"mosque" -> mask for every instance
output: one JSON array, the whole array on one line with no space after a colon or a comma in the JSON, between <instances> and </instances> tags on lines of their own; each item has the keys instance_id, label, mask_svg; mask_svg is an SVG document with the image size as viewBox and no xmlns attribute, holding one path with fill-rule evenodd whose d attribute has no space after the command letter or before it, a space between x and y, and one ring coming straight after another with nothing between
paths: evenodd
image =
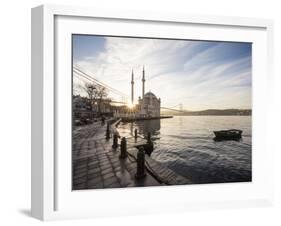
<instances>
[{"instance_id":1,"label":"mosque","mask_svg":"<svg viewBox=\"0 0 281 226\"><path fill-rule=\"evenodd\" d=\"M142 97L138 97L138 102L134 107L134 113L136 117L144 118L159 117L160 117L160 115L161 99L156 97L156 95L149 91L150 92L145 93L145 70L143 66L142 77ZM135 103L134 98L134 73L132 70L131 85L131 102L132 106Z\"/></svg>"}]
</instances>

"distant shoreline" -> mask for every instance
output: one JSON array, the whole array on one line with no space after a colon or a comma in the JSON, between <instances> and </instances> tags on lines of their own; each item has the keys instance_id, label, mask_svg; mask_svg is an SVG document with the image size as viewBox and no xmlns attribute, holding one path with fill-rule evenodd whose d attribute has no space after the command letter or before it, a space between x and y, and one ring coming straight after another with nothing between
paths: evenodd
<instances>
[{"instance_id":1,"label":"distant shoreline","mask_svg":"<svg viewBox=\"0 0 281 226\"><path fill-rule=\"evenodd\" d=\"M237 117L242 116L253 116L251 115L193 115L189 114L191 115L177 114L169 114L172 116L239 116ZM165 116L164 114L163 116Z\"/></svg>"},{"instance_id":2,"label":"distant shoreline","mask_svg":"<svg viewBox=\"0 0 281 226\"><path fill-rule=\"evenodd\" d=\"M164 115L183 116L251 116L252 114L252 110L250 109L221 109L223 110L217 109L206 109L208 110L196 111L186 111L180 112L168 111L164 111L160 113Z\"/></svg>"}]
</instances>

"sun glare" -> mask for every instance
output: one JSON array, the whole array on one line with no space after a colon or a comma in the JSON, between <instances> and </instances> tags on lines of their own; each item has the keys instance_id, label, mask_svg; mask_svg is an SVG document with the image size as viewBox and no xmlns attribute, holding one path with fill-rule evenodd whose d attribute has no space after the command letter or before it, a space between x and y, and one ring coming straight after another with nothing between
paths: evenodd
<instances>
[{"instance_id":1,"label":"sun glare","mask_svg":"<svg viewBox=\"0 0 281 226\"><path fill-rule=\"evenodd\" d=\"M132 103L128 103L127 106L128 108L133 109L134 108L134 104Z\"/></svg>"}]
</instances>

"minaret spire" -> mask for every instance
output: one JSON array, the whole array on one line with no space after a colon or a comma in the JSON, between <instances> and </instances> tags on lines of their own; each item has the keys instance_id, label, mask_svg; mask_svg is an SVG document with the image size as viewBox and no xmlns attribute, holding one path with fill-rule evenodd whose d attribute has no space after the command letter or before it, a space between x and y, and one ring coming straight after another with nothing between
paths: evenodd
<instances>
[{"instance_id":1,"label":"minaret spire","mask_svg":"<svg viewBox=\"0 0 281 226\"><path fill-rule=\"evenodd\" d=\"M145 90L145 69L143 64L143 67L142 76L143 74L142 79L142 98L144 98Z\"/></svg>"},{"instance_id":2,"label":"minaret spire","mask_svg":"<svg viewBox=\"0 0 281 226\"><path fill-rule=\"evenodd\" d=\"M132 68L132 73L131 77L132 75L131 80L131 104L135 103L134 102L134 73Z\"/></svg>"}]
</instances>

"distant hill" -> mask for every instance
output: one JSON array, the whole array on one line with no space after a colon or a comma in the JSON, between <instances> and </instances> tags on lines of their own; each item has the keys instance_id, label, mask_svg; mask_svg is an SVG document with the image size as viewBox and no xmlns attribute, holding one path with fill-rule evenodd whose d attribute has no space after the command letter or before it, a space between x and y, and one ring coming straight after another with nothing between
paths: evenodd
<instances>
[{"instance_id":1,"label":"distant hill","mask_svg":"<svg viewBox=\"0 0 281 226\"><path fill-rule=\"evenodd\" d=\"M229 115L236 116L248 116L252 114L252 110L250 109L206 109L208 110L196 111L186 111L182 112L172 111L161 111L161 114L174 115L185 115L196 116L194 115L201 116L207 115L220 116L225 116Z\"/></svg>"}]
</instances>

